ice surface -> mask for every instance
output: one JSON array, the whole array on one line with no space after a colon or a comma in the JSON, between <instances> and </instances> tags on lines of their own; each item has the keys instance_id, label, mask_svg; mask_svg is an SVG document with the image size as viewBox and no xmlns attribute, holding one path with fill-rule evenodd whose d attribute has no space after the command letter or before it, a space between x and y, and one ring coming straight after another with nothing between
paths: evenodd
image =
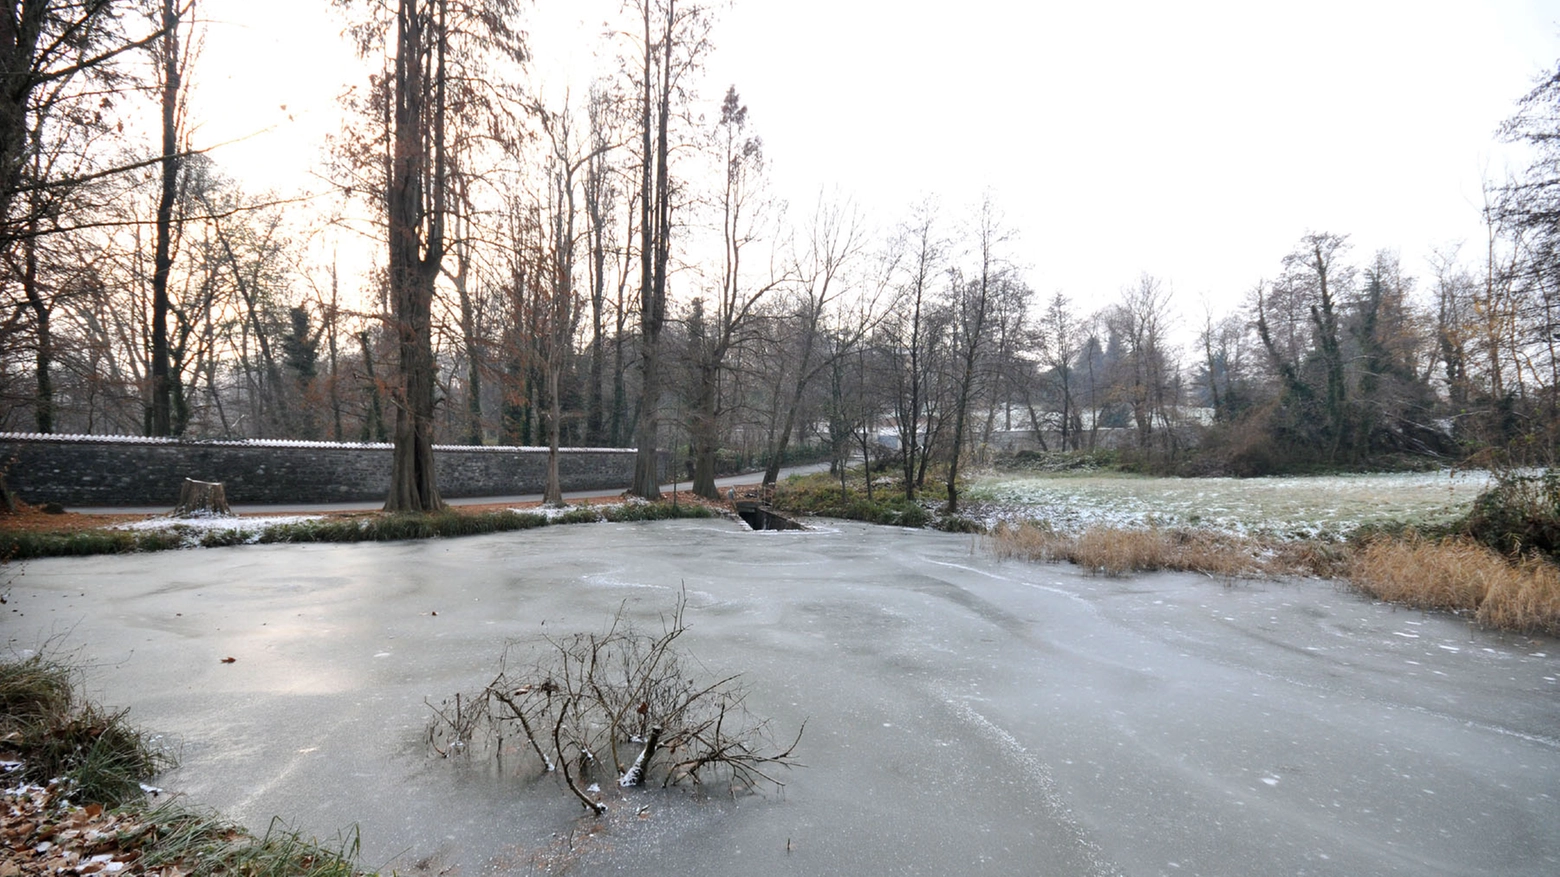
<instances>
[{"instance_id":1,"label":"ice surface","mask_svg":"<svg viewBox=\"0 0 1560 877\"><path fill-rule=\"evenodd\" d=\"M1093 579L1066 567L991 561L974 537L849 524L762 540L732 522L708 520L550 528L453 540L353 545L251 546L190 553L33 561L11 587L6 635L17 650L59 635L89 669L89 693L177 743L183 766L156 784L265 830L275 815L326 839L356 822L368 865L410 873L533 873L559 843L577 843L578 873L823 874L1553 875L1560 871L1560 655L1553 641L1480 632L1462 620L1376 604L1319 581L1225 585L1192 574ZM652 629L683 587L689 596L687 644L703 672L742 672L753 711L773 718L780 736L809 721L786 791L752 798L627 789L601 833L537 766L428 758L421 741L431 700L484 685L509 640L601 628L619 607Z\"/></svg>"}]
</instances>

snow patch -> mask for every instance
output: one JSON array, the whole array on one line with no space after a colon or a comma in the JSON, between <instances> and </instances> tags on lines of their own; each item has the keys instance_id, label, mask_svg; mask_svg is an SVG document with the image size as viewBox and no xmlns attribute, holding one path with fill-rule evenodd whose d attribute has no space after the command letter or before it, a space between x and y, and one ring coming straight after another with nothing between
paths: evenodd
<instances>
[{"instance_id":1,"label":"snow patch","mask_svg":"<svg viewBox=\"0 0 1560 877\"><path fill-rule=\"evenodd\" d=\"M274 526L301 523L323 519L318 515L267 516L244 517L209 515L199 515L190 517L159 516L115 525L109 529L146 532L167 531L185 534L193 544L198 544L202 535L215 532L232 532L249 535L251 541L256 541L267 528Z\"/></svg>"},{"instance_id":2,"label":"snow patch","mask_svg":"<svg viewBox=\"0 0 1560 877\"><path fill-rule=\"evenodd\" d=\"M132 530L148 530L184 528L204 530L262 530L273 525L294 524L323 519L318 515L241 517L210 515L198 515L189 517L157 517L116 525L111 529Z\"/></svg>"}]
</instances>

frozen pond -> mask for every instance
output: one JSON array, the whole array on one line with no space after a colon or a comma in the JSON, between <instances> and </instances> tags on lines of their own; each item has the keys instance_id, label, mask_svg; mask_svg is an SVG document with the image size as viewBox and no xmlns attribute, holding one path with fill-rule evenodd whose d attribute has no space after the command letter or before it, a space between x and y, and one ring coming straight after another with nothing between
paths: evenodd
<instances>
[{"instance_id":1,"label":"frozen pond","mask_svg":"<svg viewBox=\"0 0 1560 877\"><path fill-rule=\"evenodd\" d=\"M11 583L5 635L19 649L53 635L88 662L91 693L180 744L184 765L161 783L263 831L276 814L325 839L357 822L366 864L407 873L533 874L537 850L574 846L580 873L930 875L962 873L1077 875L1556 875L1560 866L1560 642L1483 633L1458 620L1376 605L1321 582L1224 584L1201 576L1164 574L1121 580L1086 578L1072 568L991 561L971 537L839 523L815 532L754 534L724 520L566 526L476 538L386 545L252 546L150 555L31 562ZM599 833L551 780L429 758L421 742L428 712L423 703L486 683L507 638L599 629L621 603L651 627L685 584L689 597L687 646L711 672L743 670L754 712L773 717L781 734L809 723L785 792L697 801L682 792L636 791Z\"/></svg>"}]
</instances>

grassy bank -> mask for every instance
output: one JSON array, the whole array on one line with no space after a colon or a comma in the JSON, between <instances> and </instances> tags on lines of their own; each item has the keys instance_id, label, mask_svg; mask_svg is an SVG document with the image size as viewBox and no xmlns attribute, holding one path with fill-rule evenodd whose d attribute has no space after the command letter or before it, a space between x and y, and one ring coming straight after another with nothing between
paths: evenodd
<instances>
[{"instance_id":1,"label":"grassy bank","mask_svg":"<svg viewBox=\"0 0 1560 877\"><path fill-rule=\"evenodd\" d=\"M887 486L878 485L869 498L860 477L854 478L849 487L842 487L836 477L824 473L791 478L777 485L772 498L772 505L779 510L791 513L862 521L878 524L918 528L927 526L932 520L932 515L922 503L906 499L902 491L896 492Z\"/></svg>"},{"instance_id":2,"label":"grassy bank","mask_svg":"<svg viewBox=\"0 0 1560 877\"><path fill-rule=\"evenodd\" d=\"M73 671L59 663L35 656L0 659L0 757L6 772L0 826L0 872L12 874L127 873L173 877L177 875L347 877L363 873L352 861L357 849L354 836L329 849L277 823L261 837L215 815L171 802L154 803L145 784L173 762L127 721L127 711L108 709L81 698Z\"/></svg>"},{"instance_id":3,"label":"grassy bank","mask_svg":"<svg viewBox=\"0 0 1560 877\"><path fill-rule=\"evenodd\" d=\"M243 544L364 542L456 537L523 530L559 524L646 521L679 518L709 518L718 513L705 505L689 502L671 503L666 501L574 506L558 513L526 510L470 510L454 507L428 515L365 513L290 520L280 523L249 524L244 518L206 520L196 523L162 518L142 522L140 529L71 528L62 524L58 530L6 530L0 518L0 558L9 560L157 551L196 547L218 547Z\"/></svg>"},{"instance_id":4,"label":"grassy bank","mask_svg":"<svg viewBox=\"0 0 1560 877\"><path fill-rule=\"evenodd\" d=\"M788 513L863 521L870 523L917 528L928 527L944 531L978 533L988 530L987 523L975 517L962 514L949 514L945 511L946 499L941 486L929 488L916 500L906 498L901 480L889 473L873 474L873 485L869 495L866 478L860 469L848 471L843 487L838 475L823 473L792 477L777 485L772 498L773 506Z\"/></svg>"}]
</instances>

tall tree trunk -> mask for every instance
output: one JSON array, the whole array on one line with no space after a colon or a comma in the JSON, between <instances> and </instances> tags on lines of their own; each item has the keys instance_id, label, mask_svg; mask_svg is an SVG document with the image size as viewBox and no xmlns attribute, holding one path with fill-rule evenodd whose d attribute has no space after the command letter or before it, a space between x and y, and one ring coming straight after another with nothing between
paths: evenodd
<instances>
[{"instance_id":1,"label":"tall tree trunk","mask_svg":"<svg viewBox=\"0 0 1560 877\"><path fill-rule=\"evenodd\" d=\"M668 0L660 46L659 82L653 87L654 57L649 3L644 6L644 40L645 58L641 121L643 160L641 183L641 404L635 431L637 452L631 495L658 500L660 471L657 448L661 386L660 337L665 318L666 288L670 237L669 132L671 92L671 56L676 0Z\"/></svg>"},{"instance_id":2,"label":"tall tree trunk","mask_svg":"<svg viewBox=\"0 0 1560 877\"><path fill-rule=\"evenodd\" d=\"M168 290L172 259L173 212L177 193L180 162L178 154L178 105L181 77L178 29L180 11L175 0L164 0L161 16L163 32L160 44L160 59L162 70L161 109L162 157L160 164L161 184L156 215L156 234L154 259L150 375L151 379L150 434L156 436L172 435L172 426L168 318L171 307Z\"/></svg>"},{"instance_id":3,"label":"tall tree trunk","mask_svg":"<svg viewBox=\"0 0 1560 877\"><path fill-rule=\"evenodd\" d=\"M715 484L716 452L719 445L717 415L718 375L718 364L706 360L697 367L695 397L690 426L694 468L691 491L696 495L707 499L718 500L719 494Z\"/></svg>"},{"instance_id":4,"label":"tall tree trunk","mask_svg":"<svg viewBox=\"0 0 1560 877\"><path fill-rule=\"evenodd\" d=\"M432 299L444 248L443 229L445 174L444 137L445 33L443 0L436 4L435 13L423 17L414 0L400 0L397 21L398 49L394 69L395 100L392 169L387 202L390 286L398 351L399 376L393 397L396 409L389 494L384 507L386 511L427 512L444 508L437 488L432 447L435 409L436 374L432 346Z\"/></svg>"},{"instance_id":5,"label":"tall tree trunk","mask_svg":"<svg viewBox=\"0 0 1560 877\"><path fill-rule=\"evenodd\" d=\"M556 172L554 215L552 226L552 277L546 325L545 375L548 401L547 433L549 449L543 504L555 507L563 506L559 468L559 450L562 421L561 380L566 358L572 353L572 339L576 323L575 288L574 284L576 198L574 175L579 165L572 161L567 107L562 115L554 117L549 132L553 138L554 156L561 168Z\"/></svg>"},{"instance_id":6,"label":"tall tree trunk","mask_svg":"<svg viewBox=\"0 0 1560 877\"><path fill-rule=\"evenodd\" d=\"M950 454L948 475L946 483L946 513L951 514L958 512L958 496L957 483L960 459L962 453L967 406L962 402L956 406L954 425L953 446Z\"/></svg>"},{"instance_id":7,"label":"tall tree trunk","mask_svg":"<svg viewBox=\"0 0 1560 877\"><path fill-rule=\"evenodd\" d=\"M35 422L38 433L49 434L55 430L55 395L52 378L53 342L51 323L52 303L43 295L38 278L37 253L37 223L34 217L29 222L29 236L23 243L24 264L22 282L25 299L34 316L36 342L35 355L36 388L35 409Z\"/></svg>"},{"instance_id":8,"label":"tall tree trunk","mask_svg":"<svg viewBox=\"0 0 1560 877\"><path fill-rule=\"evenodd\" d=\"M987 291L987 280L983 277L980 282L979 299L972 324L965 326L965 348L962 352L962 370L956 392L952 441L946 485L947 513L952 514L958 512L958 478L960 459L963 452L968 413L977 377L976 368L985 327Z\"/></svg>"},{"instance_id":9,"label":"tall tree trunk","mask_svg":"<svg viewBox=\"0 0 1560 877\"><path fill-rule=\"evenodd\" d=\"M549 367L547 375L547 390L549 399L548 420L548 445L547 472L544 490L543 505L560 508L563 504L559 466L559 455L561 424L561 406L559 386L560 382L561 362L556 362Z\"/></svg>"},{"instance_id":10,"label":"tall tree trunk","mask_svg":"<svg viewBox=\"0 0 1560 877\"><path fill-rule=\"evenodd\" d=\"M923 391L921 367L921 338L922 330L923 282L918 278L913 306L911 336L908 347L909 363L908 371L909 393L905 408L900 414L899 430L903 449L904 488L906 501L915 501L917 486L916 478L920 437L919 433Z\"/></svg>"},{"instance_id":11,"label":"tall tree trunk","mask_svg":"<svg viewBox=\"0 0 1560 877\"><path fill-rule=\"evenodd\" d=\"M606 216L603 201L606 197L606 157L599 115L602 111L599 97L593 93L590 108L590 134L593 147L602 150L588 160L585 205L589 226L587 242L590 278L591 328L589 375L586 404L586 442L593 446L601 446L607 443L604 385L605 368Z\"/></svg>"},{"instance_id":12,"label":"tall tree trunk","mask_svg":"<svg viewBox=\"0 0 1560 877\"><path fill-rule=\"evenodd\" d=\"M475 446L483 444L481 389L481 339L477 328L474 304L468 286L469 275L468 258L463 252L459 257L460 265L453 284L456 290L460 309L460 327L468 361L466 413L466 443Z\"/></svg>"},{"instance_id":13,"label":"tall tree trunk","mask_svg":"<svg viewBox=\"0 0 1560 877\"><path fill-rule=\"evenodd\" d=\"M327 327L327 338L330 372L329 392L333 419L332 439L337 442L344 441L342 404L340 394L339 367L338 362L339 354L338 339L340 315L338 301L339 286L338 282L337 267L333 259L331 270L331 299Z\"/></svg>"},{"instance_id":14,"label":"tall tree trunk","mask_svg":"<svg viewBox=\"0 0 1560 877\"><path fill-rule=\"evenodd\" d=\"M358 336L361 347L365 371L365 378L369 391L369 399L362 426L361 440L365 442L385 442L388 437L383 415L383 405L380 384L376 374L368 330L362 330Z\"/></svg>"},{"instance_id":15,"label":"tall tree trunk","mask_svg":"<svg viewBox=\"0 0 1560 877\"><path fill-rule=\"evenodd\" d=\"M603 446L607 441L604 391L605 362L604 279L601 275L604 268L604 255L599 248L602 243L593 232L592 251L591 255L593 272L591 298L591 333L587 404L587 421L586 425L587 443L593 446Z\"/></svg>"}]
</instances>

